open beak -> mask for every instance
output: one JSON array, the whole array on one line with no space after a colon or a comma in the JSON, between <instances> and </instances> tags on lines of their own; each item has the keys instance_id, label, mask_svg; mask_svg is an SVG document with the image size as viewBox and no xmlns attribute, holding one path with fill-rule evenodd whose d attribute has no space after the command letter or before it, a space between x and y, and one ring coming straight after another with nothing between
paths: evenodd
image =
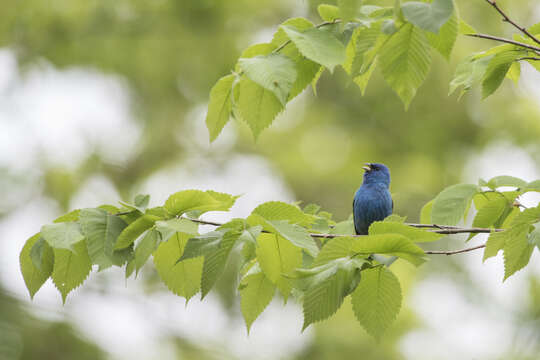
<instances>
[{"instance_id":1,"label":"open beak","mask_svg":"<svg viewBox=\"0 0 540 360\"><path fill-rule=\"evenodd\" d=\"M372 170L371 168L371 164L370 163L366 163L365 166L361 167L367 172L368 172Z\"/></svg>"}]
</instances>

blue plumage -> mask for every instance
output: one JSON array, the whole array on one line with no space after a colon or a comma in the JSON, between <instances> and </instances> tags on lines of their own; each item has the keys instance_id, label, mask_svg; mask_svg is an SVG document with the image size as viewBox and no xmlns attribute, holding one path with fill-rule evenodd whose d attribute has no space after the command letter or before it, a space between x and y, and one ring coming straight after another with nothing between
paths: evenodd
<instances>
[{"instance_id":1,"label":"blue plumage","mask_svg":"<svg viewBox=\"0 0 540 360\"><path fill-rule=\"evenodd\" d=\"M391 214L393 210L393 201L389 192L390 178L390 174L389 170L385 165L373 163L363 167L365 170L363 183L354 196L353 205L353 213L355 229L357 234L362 235L368 234L368 229L372 222L382 220Z\"/></svg>"}]
</instances>

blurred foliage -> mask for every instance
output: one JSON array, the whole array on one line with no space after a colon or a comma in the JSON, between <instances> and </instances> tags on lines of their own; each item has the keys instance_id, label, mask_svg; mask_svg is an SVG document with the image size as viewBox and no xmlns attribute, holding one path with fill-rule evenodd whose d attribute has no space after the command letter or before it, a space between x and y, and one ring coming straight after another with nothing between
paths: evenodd
<instances>
[{"instance_id":1,"label":"blurred foliage","mask_svg":"<svg viewBox=\"0 0 540 360\"><path fill-rule=\"evenodd\" d=\"M217 79L230 71L242 49L253 43L268 40L279 24L287 18L300 15L315 19L318 0L273 1L167 0L123 0L55 1L25 0L5 5L0 13L0 46L12 49L24 69L45 60L59 68L88 67L123 78L130 87L136 119L145 132L139 151L128 163L121 166L108 163L93 153L76 169L65 169L43 162L43 188L35 191L57 201L63 210L69 209L72 196L82 184L82 179L94 174L103 174L110 178L125 199L131 198L142 181L159 169L184 162L190 154L197 153L212 160L216 169L232 153L259 154L269 160L300 201L319 203L336 215L337 220L347 217L351 210L352 195L361 182L362 166L365 162L384 162L391 168L396 212L415 222L422 205L444 187L459 181L466 160L494 142L507 141L525 149L540 163L540 111L529 95L510 85L482 103L476 91L457 102L456 96L447 97L448 85L457 61L470 52L485 49L493 44L483 40L459 38L449 65L440 55L434 55L433 69L406 113L397 97L383 82L380 74L374 74L366 96L361 97L359 89L339 69L332 75L324 73L318 86L318 97L313 97L309 88L255 144L243 123L234 124L239 135L233 148L224 153L216 146L178 140L178 134L194 136L197 127L192 108L207 101L210 88ZM14 299L0 293L0 329L9 329L9 336L0 335L0 341L11 340L22 359L103 358L103 353L77 337L68 325L36 320ZM362 336L352 316L343 309L333 320L316 326L315 340L300 358L328 359L365 354L365 358L398 359L396 344L398 337L414 326L414 314L400 316L395 336L385 346L384 353L374 353L373 342ZM495 34L509 34L512 30L482 1L457 0L461 16L479 31ZM518 23L532 24L534 19L533 1L507 0L503 5ZM538 316L538 279L532 279L528 306L523 316ZM217 285L229 307L233 300L232 270ZM196 346L178 343L186 358L199 358ZM446 273L459 276L464 270L449 259ZM8 182L8 175L2 170L0 183ZM394 3L371 0L364 3ZM538 322L531 325L538 334Z\"/></svg>"}]
</instances>

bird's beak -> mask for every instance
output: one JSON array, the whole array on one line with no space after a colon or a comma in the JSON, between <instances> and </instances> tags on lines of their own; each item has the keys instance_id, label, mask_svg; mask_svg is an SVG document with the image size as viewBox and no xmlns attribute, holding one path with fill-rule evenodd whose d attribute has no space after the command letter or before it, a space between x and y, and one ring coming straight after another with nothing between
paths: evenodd
<instances>
[{"instance_id":1,"label":"bird's beak","mask_svg":"<svg viewBox=\"0 0 540 360\"><path fill-rule=\"evenodd\" d=\"M370 163L366 163L365 166L361 167L367 172L368 172L372 170L371 168L371 164Z\"/></svg>"}]
</instances>

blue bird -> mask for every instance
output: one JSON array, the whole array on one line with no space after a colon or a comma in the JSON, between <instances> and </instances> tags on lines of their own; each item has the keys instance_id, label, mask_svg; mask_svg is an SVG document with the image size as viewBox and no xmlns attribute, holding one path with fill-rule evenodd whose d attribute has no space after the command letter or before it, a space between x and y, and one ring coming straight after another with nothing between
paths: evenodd
<instances>
[{"instance_id":1,"label":"blue bird","mask_svg":"<svg viewBox=\"0 0 540 360\"><path fill-rule=\"evenodd\" d=\"M389 170L385 165L376 163L368 163L363 168L365 171L362 184L355 194L353 202L353 215L356 234L361 235L367 235L369 227L374 221L380 221L392 214L393 208L393 201L389 192L390 178L390 174Z\"/></svg>"}]
</instances>

